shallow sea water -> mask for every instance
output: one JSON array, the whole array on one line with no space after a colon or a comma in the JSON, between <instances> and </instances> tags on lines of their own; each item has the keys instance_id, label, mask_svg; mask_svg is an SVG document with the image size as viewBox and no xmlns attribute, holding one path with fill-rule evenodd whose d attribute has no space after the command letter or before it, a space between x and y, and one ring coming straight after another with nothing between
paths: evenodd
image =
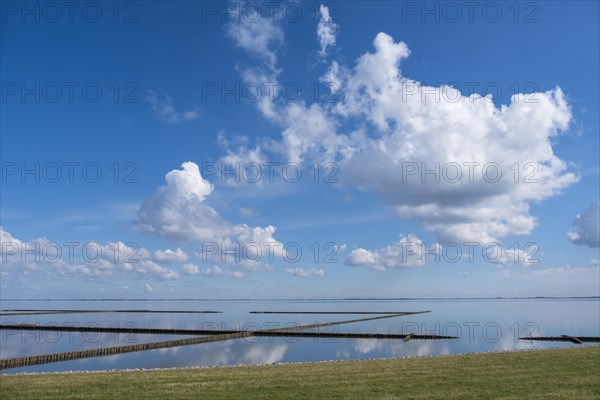
<instances>
[{"instance_id":1,"label":"shallow sea water","mask_svg":"<svg viewBox=\"0 0 600 400\"><path fill-rule=\"evenodd\" d=\"M541 342L518 340L526 336L600 336L600 299L461 299L457 300L221 300L61 301L1 301L1 309L189 310L209 310L222 312L216 314L88 313L0 316L2 324L23 323L46 325L65 325L183 329L214 329L257 330L372 317L368 315L251 314L250 311L381 312L427 311L431 313L404 316L319 328L321 332L352 333L409 333L456 336L460 338L449 340L347 339L332 338L254 337L54 363L23 368L7 369L1 373L185 367L276 363L434 355L576 346L568 342ZM160 341L191 337L178 335L75 332L23 331L1 330L0 359Z\"/></svg>"}]
</instances>

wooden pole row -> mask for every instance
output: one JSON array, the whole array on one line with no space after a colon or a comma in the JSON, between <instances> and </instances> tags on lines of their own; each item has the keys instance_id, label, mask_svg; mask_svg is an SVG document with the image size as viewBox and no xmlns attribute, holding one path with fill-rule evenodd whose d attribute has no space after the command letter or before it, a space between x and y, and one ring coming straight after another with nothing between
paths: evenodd
<instances>
[{"instance_id":1,"label":"wooden pole row","mask_svg":"<svg viewBox=\"0 0 600 400\"><path fill-rule=\"evenodd\" d=\"M69 310L38 310L18 309L10 310L6 309L4 310L0 310L0 316L11 316L34 315L59 314L91 313L162 313L185 314L204 314L223 313L220 311L209 311L199 310L197 311L193 310L187 311L189 310L77 310L73 309Z\"/></svg>"},{"instance_id":2,"label":"wooden pole row","mask_svg":"<svg viewBox=\"0 0 600 400\"><path fill-rule=\"evenodd\" d=\"M567 341L578 344L583 344L583 342L600 342L600 337L586 336L578 336L560 335L562 336L546 337L532 337L534 336L526 337L522 337L518 340L537 341L559 341L563 342Z\"/></svg>"},{"instance_id":3,"label":"wooden pole row","mask_svg":"<svg viewBox=\"0 0 600 400\"><path fill-rule=\"evenodd\" d=\"M123 346L115 346L103 348L79 351L39 355L0 360L0 369L16 368L58 362L87 358L129 353L134 352L158 349L192 345L211 342L223 341L254 336L259 332L277 332L286 333L351 323L382 319L391 318L401 316L401 314L381 316L357 319L313 324L283 328L278 328L266 330L233 332L224 334L216 334L200 337Z\"/></svg>"},{"instance_id":4,"label":"wooden pole row","mask_svg":"<svg viewBox=\"0 0 600 400\"><path fill-rule=\"evenodd\" d=\"M22 330L33 331L87 332L102 333L145 334L191 335L213 335L237 333L247 332L243 330L214 330L180 329L142 328L106 327L53 326L47 326L28 324L0 324L0 330L11 330L18 331ZM459 339L455 336L427 335L420 335L412 333L408 334L380 333L353 333L294 331L254 331L252 336L271 337L303 337L312 338L316 337L327 338L354 338L377 339L401 339L405 340L414 339Z\"/></svg>"}]
</instances>

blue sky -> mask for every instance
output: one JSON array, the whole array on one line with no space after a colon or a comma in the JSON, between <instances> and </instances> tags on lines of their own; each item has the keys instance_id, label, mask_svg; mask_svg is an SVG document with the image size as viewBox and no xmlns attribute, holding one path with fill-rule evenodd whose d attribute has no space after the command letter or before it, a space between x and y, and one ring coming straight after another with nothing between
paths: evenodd
<instances>
[{"instance_id":1,"label":"blue sky","mask_svg":"<svg viewBox=\"0 0 600 400\"><path fill-rule=\"evenodd\" d=\"M483 2L471 9L459 2L276 2L271 14L268 2L129 2L78 2L71 8L63 3L3 2L1 32L1 154L2 298L145 297L181 298L537 296L600 294L599 257L599 7L597 2Z\"/></svg>"}]
</instances>

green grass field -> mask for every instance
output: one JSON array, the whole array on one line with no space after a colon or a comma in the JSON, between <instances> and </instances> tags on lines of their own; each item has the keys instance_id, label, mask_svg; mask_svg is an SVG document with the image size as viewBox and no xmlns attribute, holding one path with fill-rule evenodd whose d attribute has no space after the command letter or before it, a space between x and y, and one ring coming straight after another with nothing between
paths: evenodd
<instances>
[{"instance_id":1,"label":"green grass field","mask_svg":"<svg viewBox=\"0 0 600 400\"><path fill-rule=\"evenodd\" d=\"M4 376L0 377L0 396L3 400L14 399L91 399L112 398L135 399L293 399L301 398L320 399L498 399L600 399L600 346L523 352L477 354L437 357L257 366L173 370Z\"/></svg>"}]
</instances>

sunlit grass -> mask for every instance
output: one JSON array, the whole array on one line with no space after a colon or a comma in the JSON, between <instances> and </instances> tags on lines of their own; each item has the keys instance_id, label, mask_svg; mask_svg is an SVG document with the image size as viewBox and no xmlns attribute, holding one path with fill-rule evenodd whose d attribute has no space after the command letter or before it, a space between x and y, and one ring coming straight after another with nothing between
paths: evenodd
<instances>
[{"instance_id":1,"label":"sunlit grass","mask_svg":"<svg viewBox=\"0 0 600 400\"><path fill-rule=\"evenodd\" d=\"M200 399L289 399L293 398L330 399L521 399L600 399L600 345L575 348L520 352L481 354L405 359L394 359L219 368L211 368L153 371L26 375L0 377L0 398L5 399L70 399L74 398L177 399L191 398Z\"/></svg>"}]
</instances>

